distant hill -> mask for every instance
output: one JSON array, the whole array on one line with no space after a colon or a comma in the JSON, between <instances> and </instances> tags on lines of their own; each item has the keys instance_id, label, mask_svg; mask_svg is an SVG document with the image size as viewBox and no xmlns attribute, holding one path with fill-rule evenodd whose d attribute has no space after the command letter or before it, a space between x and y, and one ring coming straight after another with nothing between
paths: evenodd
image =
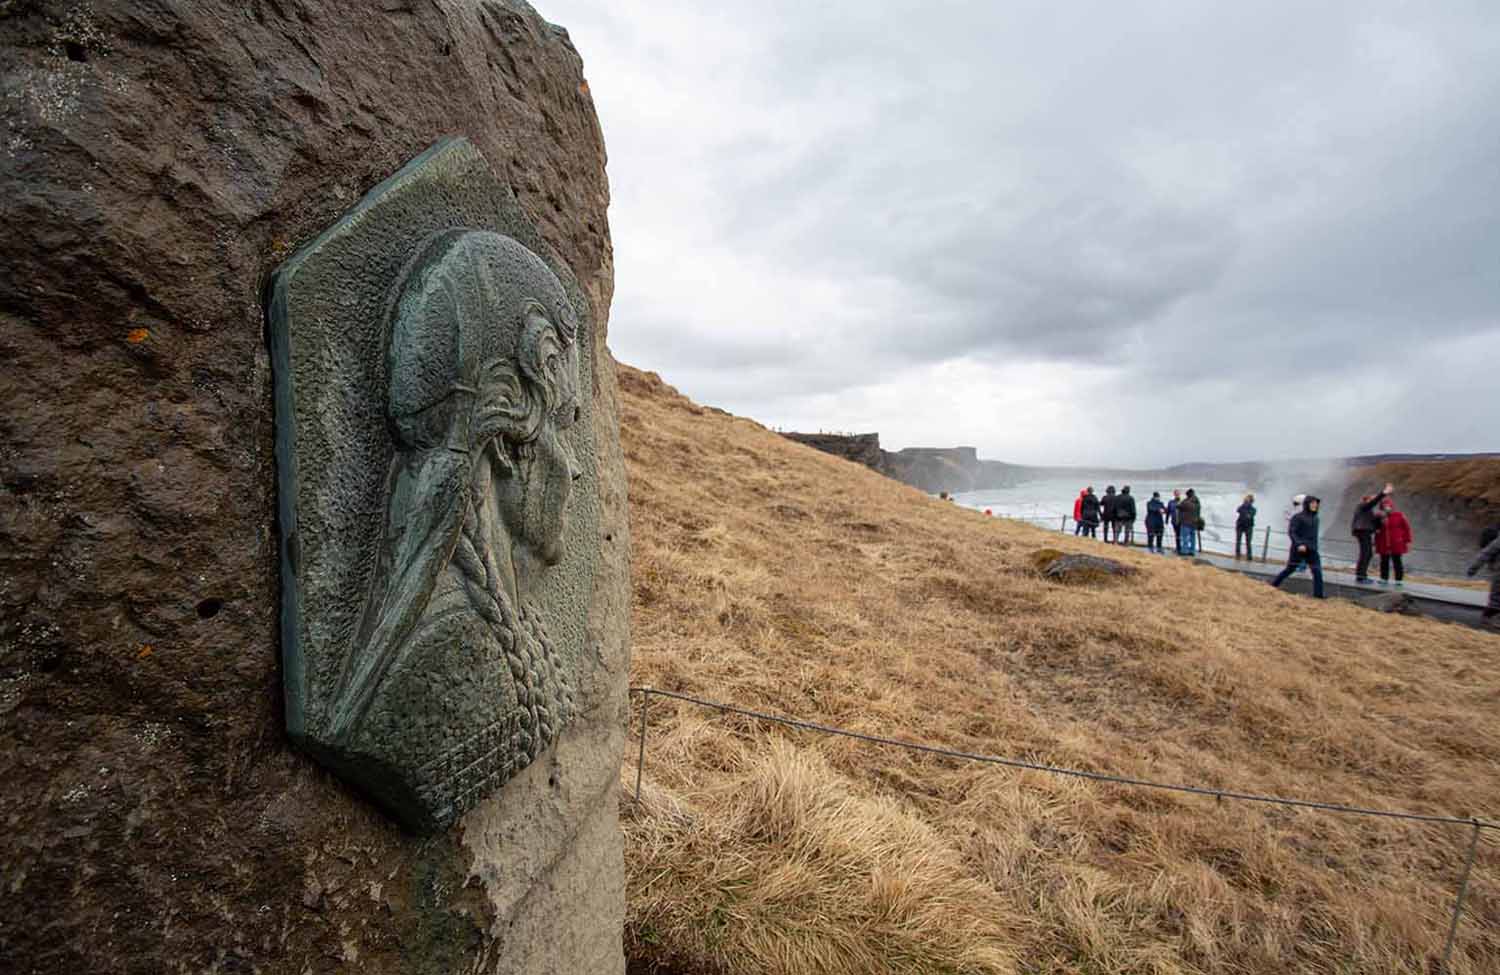
<instances>
[{"instance_id":1,"label":"distant hill","mask_svg":"<svg viewBox=\"0 0 1500 975\"><path fill-rule=\"evenodd\" d=\"M1162 468L1132 468L1022 465L979 458L976 447L909 447L895 452L882 449L878 433L848 434L783 432L783 436L868 467L930 493L955 492L1007 487L1028 481L1069 477L1196 481L1237 481L1254 487L1301 477L1327 490L1329 470L1362 470L1390 464L1392 480L1412 479L1412 484L1440 492L1457 493L1465 497L1500 496L1500 478L1485 479L1494 470L1484 462L1500 462L1500 453L1434 454L1396 453L1333 458L1305 458L1228 462L1185 462ZM1444 473L1443 464L1454 465L1451 473ZM1342 490L1342 478L1332 487Z\"/></svg>"}]
</instances>

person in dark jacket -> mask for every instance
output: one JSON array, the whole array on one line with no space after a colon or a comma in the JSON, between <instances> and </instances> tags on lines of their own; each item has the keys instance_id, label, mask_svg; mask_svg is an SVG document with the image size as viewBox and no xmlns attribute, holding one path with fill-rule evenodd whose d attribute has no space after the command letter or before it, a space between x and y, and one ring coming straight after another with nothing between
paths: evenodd
<instances>
[{"instance_id":1,"label":"person in dark jacket","mask_svg":"<svg viewBox=\"0 0 1500 975\"><path fill-rule=\"evenodd\" d=\"M1118 525L1120 530L1121 544L1128 546L1134 545L1133 526L1138 514L1135 498L1130 493L1131 488L1127 485L1122 487L1121 492L1117 500L1116 512Z\"/></svg>"},{"instance_id":2,"label":"person in dark jacket","mask_svg":"<svg viewBox=\"0 0 1500 975\"><path fill-rule=\"evenodd\" d=\"M1178 536L1179 542L1179 554L1192 556L1197 554L1198 532L1202 526L1201 505L1194 489L1187 489L1186 493L1179 503L1177 511L1179 522Z\"/></svg>"},{"instance_id":3,"label":"person in dark jacket","mask_svg":"<svg viewBox=\"0 0 1500 975\"><path fill-rule=\"evenodd\" d=\"M1242 503L1237 509L1235 545L1235 559L1240 558L1241 542L1243 538L1246 559L1253 559L1253 537L1254 525L1257 511L1254 502L1254 493L1246 495Z\"/></svg>"},{"instance_id":4,"label":"person in dark jacket","mask_svg":"<svg viewBox=\"0 0 1500 975\"><path fill-rule=\"evenodd\" d=\"M1163 553L1163 539L1165 527L1165 517L1167 505L1161 501L1160 492L1154 492L1146 507L1145 524L1148 540L1147 545L1148 551Z\"/></svg>"},{"instance_id":5,"label":"person in dark jacket","mask_svg":"<svg viewBox=\"0 0 1500 975\"><path fill-rule=\"evenodd\" d=\"M1304 563L1312 572L1314 598L1325 599L1324 586L1318 544L1319 527L1317 515L1321 500L1314 495L1306 495L1303 502L1303 510L1292 517L1288 527L1290 542L1289 558L1286 566L1275 578L1271 584L1277 588Z\"/></svg>"},{"instance_id":6,"label":"person in dark jacket","mask_svg":"<svg viewBox=\"0 0 1500 975\"><path fill-rule=\"evenodd\" d=\"M1114 534L1117 530L1117 504L1118 500L1115 487L1109 484L1101 501L1101 518L1104 529L1104 541L1111 544L1115 542Z\"/></svg>"},{"instance_id":7,"label":"person in dark jacket","mask_svg":"<svg viewBox=\"0 0 1500 975\"><path fill-rule=\"evenodd\" d=\"M1393 486L1389 482L1379 494L1363 496L1356 508L1351 523L1351 531L1358 544L1359 553L1355 569L1356 583L1367 583L1371 581L1368 574L1369 567L1373 557L1373 538L1380 526L1380 515L1377 508L1393 491Z\"/></svg>"},{"instance_id":8,"label":"person in dark jacket","mask_svg":"<svg viewBox=\"0 0 1500 975\"><path fill-rule=\"evenodd\" d=\"M1075 523L1075 536L1083 534L1082 509L1083 499L1091 488L1087 488L1080 491L1078 496L1075 500L1073 510L1073 519Z\"/></svg>"},{"instance_id":9,"label":"person in dark jacket","mask_svg":"<svg viewBox=\"0 0 1500 975\"><path fill-rule=\"evenodd\" d=\"M1097 532L1100 520L1101 510L1100 500L1094 493L1092 487L1088 487L1080 505L1080 519L1083 526L1083 534L1087 537L1097 538Z\"/></svg>"},{"instance_id":10,"label":"person in dark jacket","mask_svg":"<svg viewBox=\"0 0 1500 975\"><path fill-rule=\"evenodd\" d=\"M1171 526L1174 533L1174 547L1176 554L1182 554L1179 509L1181 497L1181 492L1174 489L1172 499L1166 504L1166 517Z\"/></svg>"},{"instance_id":11,"label":"person in dark jacket","mask_svg":"<svg viewBox=\"0 0 1500 975\"><path fill-rule=\"evenodd\" d=\"M1482 611L1482 618L1486 624L1492 627L1500 626L1500 526L1493 526L1481 535L1481 550L1466 571L1468 576L1473 577L1485 570L1491 580L1487 607Z\"/></svg>"},{"instance_id":12,"label":"person in dark jacket","mask_svg":"<svg viewBox=\"0 0 1500 975\"><path fill-rule=\"evenodd\" d=\"M1375 548L1380 560L1380 585L1387 585L1390 580L1390 569L1394 566L1396 587L1402 587L1404 578L1403 556L1409 551L1413 538L1410 522L1396 507L1392 499L1388 497L1381 504L1382 518L1374 539Z\"/></svg>"}]
</instances>

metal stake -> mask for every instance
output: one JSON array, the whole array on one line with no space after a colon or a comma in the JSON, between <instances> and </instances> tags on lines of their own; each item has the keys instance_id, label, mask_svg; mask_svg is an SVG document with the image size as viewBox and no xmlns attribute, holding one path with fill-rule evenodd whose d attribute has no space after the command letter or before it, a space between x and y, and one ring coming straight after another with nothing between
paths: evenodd
<instances>
[{"instance_id":1,"label":"metal stake","mask_svg":"<svg viewBox=\"0 0 1500 975\"><path fill-rule=\"evenodd\" d=\"M1262 562L1264 563L1268 561L1268 553L1271 530L1270 526L1266 526L1263 545Z\"/></svg>"},{"instance_id":2,"label":"metal stake","mask_svg":"<svg viewBox=\"0 0 1500 975\"><path fill-rule=\"evenodd\" d=\"M1440 967L1440 971L1445 974L1450 972L1449 964L1451 955L1472 869L1476 856L1481 828L1479 821L1473 820L1473 829L1465 866L1461 878Z\"/></svg>"},{"instance_id":3,"label":"metal stake","mask_svg":"<svg viewBox=\"0 0 1500 975\"><path fill-rule=\"evenodd\" d=\"M641 693L642 697L637 776L635 788L635 800L638 805L640 799L647 727L647 711L649 703L650 689L642 689Z\"/></svg>"}]
</instances>

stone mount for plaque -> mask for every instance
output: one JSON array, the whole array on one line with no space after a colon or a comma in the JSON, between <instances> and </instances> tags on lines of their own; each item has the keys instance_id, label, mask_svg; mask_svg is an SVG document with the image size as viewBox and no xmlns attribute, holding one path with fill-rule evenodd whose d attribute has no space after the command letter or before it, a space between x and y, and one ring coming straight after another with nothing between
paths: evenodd
<instances>
[{"instance_id":1,"label":"stone mount for plaque","mask_svg":"<svg viewBox=\"0 0 1500 975\"><path fill-rule=\"evenodd\" d=\"M467 139L449 137L411 161L279 268L270 284L267 311L275 375L282 588L282 658L287 730L296 743L416 833L441 830L548 750L572 716L598 551L598 457L591 437L593 346L589 306L568 269L556 262L513 196Z\"/></svg>"}]
</instances>

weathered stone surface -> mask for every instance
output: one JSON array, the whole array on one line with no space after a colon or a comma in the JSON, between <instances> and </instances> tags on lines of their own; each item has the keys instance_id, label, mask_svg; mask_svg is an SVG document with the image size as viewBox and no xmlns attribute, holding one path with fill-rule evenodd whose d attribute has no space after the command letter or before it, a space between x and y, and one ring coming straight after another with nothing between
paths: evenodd
<instances>
[{"instance_id":1,"label":"weathered stone surface","mask_svg":"<svg viewBox=\"0 0 1500 975\"><path fill-rule=\"evenodd\" d=\"M1062 583L1085 583L1110 580L1134 575L1139 570L1114 560L1085 554L1068 554L1049 560L1041 572L1045 578Z\"/></svg>"},{"instance_id":2,"label":"weathered stone surface","mask_svg":"<svg viewBox=\"0 0 1500 975\"><path fill-rule=\"evenodd\" d=\"M1381 612L1417 616L1422 614L1415 601L1410 594L1403 592L1383 592L1356 598L1355 602L1363 607Z\"/></svg>"},{"instance_id":3,"label":"weathered stone surface","mask_svg":"<svg viewBox=\"0 0 1500 975\"><path fill-rule=\"evenodd\" d=\"M0 269L0 399L0 775L0 884L9 896L0 918L0 958L18 972L617 972L623 969L617 923L623 903L614 799L625 712L627 539L612 365L603 344L612 283L603 146L577 55L564 35L522 4L492 0L354 7L311 0L49 3L0 4ZM597 407L587 425L598 453L600 553L581 644L596 666L580 671L575 718L547 751L443 834L423 840L402 831L364 798L293 749L284 730L278 655L274 432L262 292L274 268L407 161L446 135L466 135L520 201L549 259L572 271L594 315L591 368L582 378Z\"/></svg>"}]
</instances>

